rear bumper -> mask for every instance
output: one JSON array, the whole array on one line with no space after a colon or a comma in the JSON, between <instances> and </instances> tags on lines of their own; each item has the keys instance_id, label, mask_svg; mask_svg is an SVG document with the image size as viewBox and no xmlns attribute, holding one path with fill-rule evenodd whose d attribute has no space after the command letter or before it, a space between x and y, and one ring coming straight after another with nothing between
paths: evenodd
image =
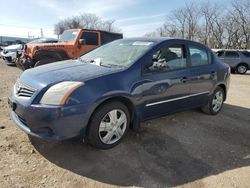
<instances>
[{"instance_id":1,"label":"rear bumper","mask_svg":"<svg viewBox=\"0 0 250 188\"><path fill-rule=\"evenodd\" d=\"M84 136L86 129L88 120L87 113L83 109L83 105L78 105L66 107L45 107L41 105L33 105L25 107L21 105L17 102L13 102L9 98L9 102L11 109L11 116L16 125L23 131L27 134L36 137L48 140L57 141L65 140L79 136Z\"/></svg>"}]
</instances>

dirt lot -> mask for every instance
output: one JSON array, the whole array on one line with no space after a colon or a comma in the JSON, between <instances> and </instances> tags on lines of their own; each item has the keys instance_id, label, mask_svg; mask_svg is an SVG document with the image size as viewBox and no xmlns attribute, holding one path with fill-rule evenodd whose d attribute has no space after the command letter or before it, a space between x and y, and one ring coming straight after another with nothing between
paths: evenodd
<instances>
[{"instance_id":1,"label":"dirt lot","mask_svg":"<svg viewBox=\"0 0 250 188\"><path fill-rule=\"evenodd\" d=\"M60 143L48 142L30 138L15 126L10 118L7 103L7 97L10 89L21 72L16 67L9 67L0 62L0 183L0 187L108 187L115 186L164 187L178 186L183 187L250 187L250 74L244 75L231 75L231 86L228 98L221 113L214 117L206 115L197 110L179 113L143 123L143 132L139 134L130 131L120 145L110 150L96 150L87 145L75 141Z\"/></svg>"}]
</instances>

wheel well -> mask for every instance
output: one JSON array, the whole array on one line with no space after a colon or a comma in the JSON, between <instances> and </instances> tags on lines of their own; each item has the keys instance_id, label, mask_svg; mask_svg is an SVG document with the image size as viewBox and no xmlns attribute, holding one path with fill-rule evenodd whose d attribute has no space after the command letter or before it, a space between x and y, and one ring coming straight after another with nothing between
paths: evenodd
<instances>
[{"instance_id":1,"label":"wheel well","mask_svg":"<svg viewBox=\"0 0 250 188\"><path fill-rule=\"evenodd\" d=\"M58 60L62 60L69 59L65 51L59 50L37 50L39 51L35 52L34 58L37 62L40 58L41 59L45 57L54 58L52 59Z\"/></svg>"},{"instance_id":2,"label":"wheel well","mask_svg":"<svg viewBox=\"0 0 250 188\"><path fill-rule=\"evenodd\" d=\"M120 102L126 106L127 107L130 114L130 128L133 128L131 127L132 125L133 119L135 115L135 108L133 104L128 98L124 97L111 97L113 98L109 98L103 101L94 109L88 122L87 129L88 130L89 123L91 120L94 113L102 106L112 101L116 101Z\"/></svg>"},{"instance_id":3,"label":"wheel well","mask_svg":"<svg viewBox=\"0 0 250 188\"><path fill-rule=\"evenodd\" d=\"M227 96L226 95L227 95L226 86L223 84L219 84L218 87L221 87L223 90L225 95L224 99L225 102Z\"/></svg>"},{"instance_id":4,"label":"wheel well","mask_svg":"<svg viewBox=\"0 0 250 188\"><path fill-rule=\"evenodd\" d=\"M244 65L248 68L246 69L249 69L249 67L247 63L242 62L238 64L237 67L240 65Z\"/></svg>"}]
</instances>

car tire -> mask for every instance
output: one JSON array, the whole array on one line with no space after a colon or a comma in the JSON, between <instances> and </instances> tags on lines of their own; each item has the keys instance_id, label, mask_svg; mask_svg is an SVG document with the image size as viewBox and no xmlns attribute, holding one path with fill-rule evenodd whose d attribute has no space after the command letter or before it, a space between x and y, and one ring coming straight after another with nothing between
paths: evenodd
<instances>
[{"instance_id":1,"label":"car tire","mask_svg":"<svg viewBox=\"0 0 250 188\"><path fill-rule=\"evenodd\" d=\"M224 98L225 100L225 94L224 90L220 87L217 87L210 98L207 104L207 105L204 106L200 109L205 113L211 115L217 115L221 110L223 106Z\"/></svg>"},{"instance_id":2,"label":"car tire","mask_svg":"<svg viewBox=\"0 0 250 188\"><path fill-rule=\"evenodd\" d=\"M103 105L97 109L94 113L91 118L88 126L86 138L85 137L86 142L98 149L109 149L119 144L126 133L128 129L130 122L130 115L128 109L123 103L119 102L111 102Z\"/></svg>"},{"instance_id":3,"label":"car tire","mask_svg":"<svg viewBox=\"0 0 250 188\"><path fill-rule=\"evenodd\" d=\"M236 72L239 74L245 74L246 73L248 69L247 65L243 64L239 64L236 68Z\"/></svg>"}]
</instances>

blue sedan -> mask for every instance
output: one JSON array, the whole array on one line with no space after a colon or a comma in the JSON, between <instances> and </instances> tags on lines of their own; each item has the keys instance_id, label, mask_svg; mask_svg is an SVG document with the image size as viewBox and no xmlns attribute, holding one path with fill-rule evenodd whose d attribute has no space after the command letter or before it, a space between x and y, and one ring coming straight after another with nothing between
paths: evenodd
<instances>
[{"instance_id":1,"label":"blue sedan","mask_svg":"<svg viewBox=\"0 0 250 188\"><path fill-rule=\"evenodd\" d=\"M140 128L140 122L166 115L170 113L196 108L201 108L206 114L215 115L222 109L223 103L226 99L230 77L230 68L219 60L208 47L196 42L178 39L154 38L134 38L117 40L96 49L75 60L70 60L58 62L28 70L22 74L13 87L9 100L12 118L18 127L28 134L40 138L52 140L63 140L75 137L80 137L95 147L103 149L111 148L120 142L129 128L136 129Z\"/></svg>"}]
</instances>

